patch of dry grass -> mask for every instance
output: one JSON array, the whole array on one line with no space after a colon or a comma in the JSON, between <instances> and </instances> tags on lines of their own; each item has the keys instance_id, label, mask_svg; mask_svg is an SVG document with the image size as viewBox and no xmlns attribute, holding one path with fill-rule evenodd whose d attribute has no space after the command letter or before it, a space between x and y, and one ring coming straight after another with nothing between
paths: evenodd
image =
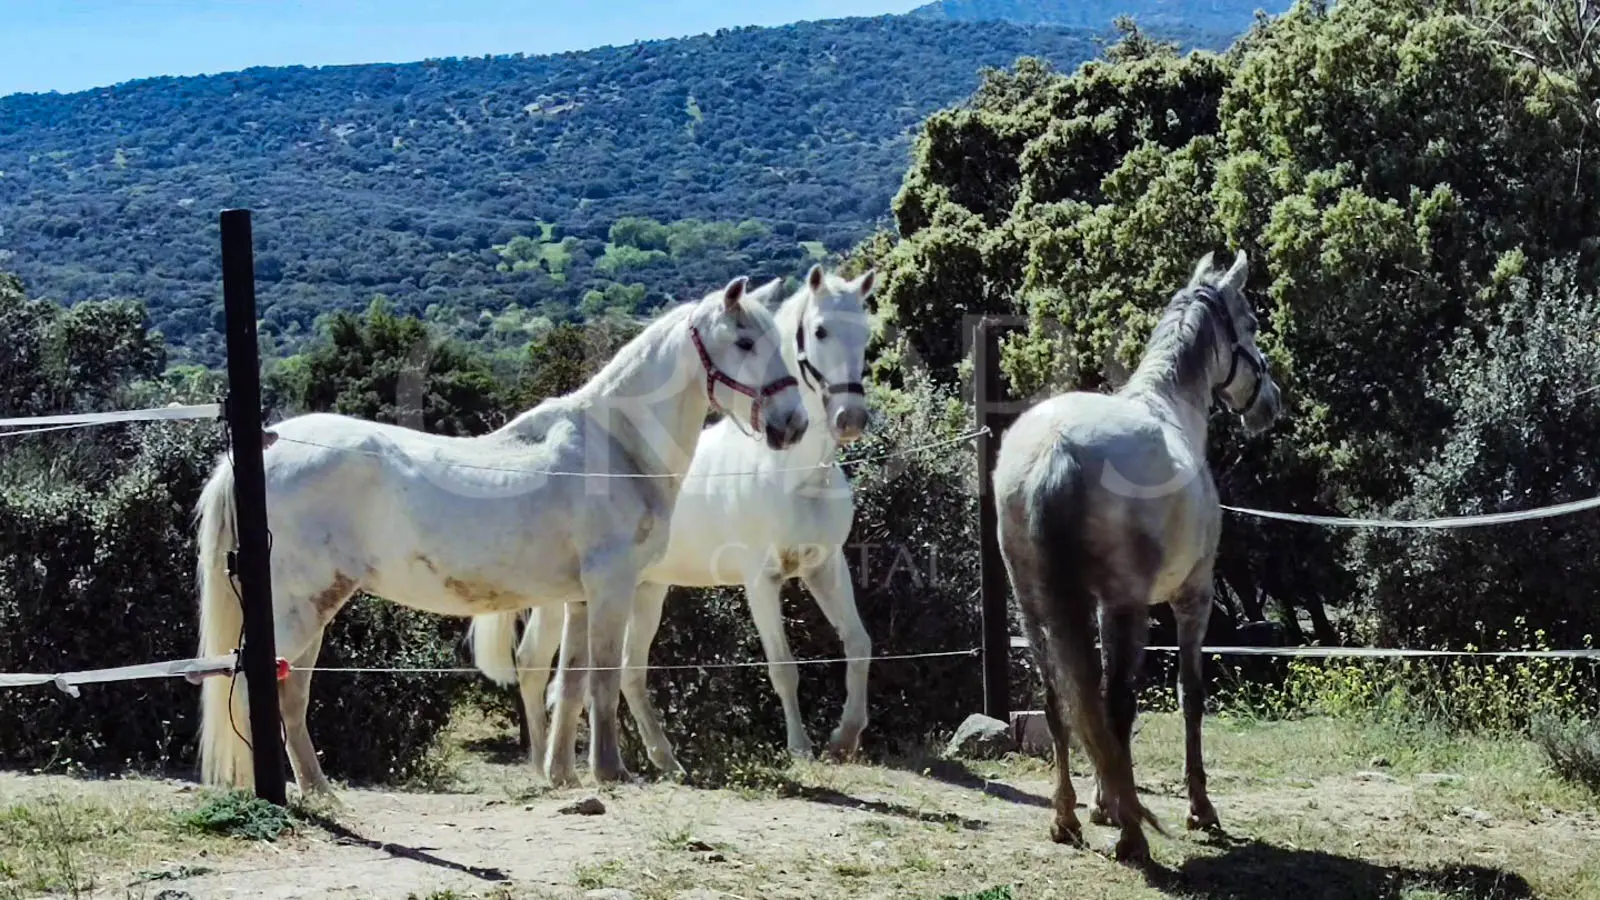
<instances>
[{"instance_id":1,"label":"patch of dry grass","mask_svg":"<svg viewBox=\"0 0 1600 900\"><path fill-rule=\"evenodd\" d=\"M48 893L76 897L109 887L126 887L204 871L203 859L228 852L231 840L198 832L186 824L184 816L196 809L196 795L176 793L166 785L140 781L81 781L50 775L25 786L17 776L2 776L4 789L0 803L0 899L9 900Z\"/></svg>"}]
</instances>

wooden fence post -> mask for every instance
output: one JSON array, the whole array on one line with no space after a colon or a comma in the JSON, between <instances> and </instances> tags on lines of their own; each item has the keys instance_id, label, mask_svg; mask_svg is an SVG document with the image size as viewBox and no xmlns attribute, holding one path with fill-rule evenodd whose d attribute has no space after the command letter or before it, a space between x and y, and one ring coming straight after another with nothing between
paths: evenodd
<instances>
[{"instance_id":1,"label":"wooden fence post","mask_svg":"<svg viewBox=\"0 0 1600 900\"><path fill-rule=\"evenodd\" d=\"M1008 403L1000 366L999 344L1005 326L993 319L983 318L977 322L974 338L974 405L977 427L989 430L978 437L980 521L980 552L984 715L1005 722L1010 721L1010 649L1009 584L998 544L996 507L991 481L1002 433L1017 418Z\"/></svg>"},{"instance_id":2,"label":"wooden fence post","mask_svg":"<svg viewBox=\"0 0 1600 900\"><path fill-rule=\"evenodd\" d=\"M226 409L232 456L238 539L236 570L242 597L245 636L242 651L242 665L247 683L256 795L280 806L286 803L276 671L276 659L264 476L262 421L251 220L249 209L226 209L220 215L223 294L225 308L228 387Z\"/></svg>"}]
</instances>

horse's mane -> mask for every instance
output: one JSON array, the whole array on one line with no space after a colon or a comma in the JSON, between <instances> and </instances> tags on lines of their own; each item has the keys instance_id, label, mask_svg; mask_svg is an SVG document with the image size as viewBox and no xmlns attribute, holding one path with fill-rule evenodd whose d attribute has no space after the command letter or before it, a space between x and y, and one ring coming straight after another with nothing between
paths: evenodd
<instances>
[{"instance_id":1,"label":"horse's mane","mask_svg":"<svg viewBox=\"0 0 1600 900\"><path fill-rule=\"evenodd\" d=\"M576 396L604 392L608 387L626 379L635 368L654 356L654 352L666 339L675 324L694 315L708 297L702 297L669 307L646 326L642 331L616 351L610 360L587 382L571 395ZM772 314L760 303L751 300L748 287L737 303L739 322L743 324L753 320L759 324L763 319L772 320ZM715 302L721 303L722 291L715 292Z\"/></svg>"},{"instance_id":2,"label":"horse's mane","mask_svg":"<svg viewBox=\"0 0 1600 900\"><path fill-rule=\"evenodd\" d=\"M1149 338L1137 371L1131 380L1149 383L1167 382L1176 387L1191 385L1205 378L1222 341L1217 324L1218 309L1205 296L1209 292L1223 303L1217 273L1213 271L1187 285L1173 295Z\"/></svg>"}]
</instances>

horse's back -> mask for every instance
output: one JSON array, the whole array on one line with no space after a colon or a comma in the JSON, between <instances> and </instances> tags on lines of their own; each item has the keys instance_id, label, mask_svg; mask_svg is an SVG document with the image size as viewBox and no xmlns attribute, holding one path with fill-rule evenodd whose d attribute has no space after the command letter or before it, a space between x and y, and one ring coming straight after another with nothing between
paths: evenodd
<instances>
[{"instance_id":1,"label":"horse's back","mask_svg":"<svg viewBox=\"0 0 1600 900\"><path fill-rule=\"evenodd\" d=\"M572 593L578 586L574 546L592 527L591 517L628 513L646 486L625 482L609 483L604 505L585 497L586 478L551 473L586 471L579 427L559 413L520 432L506 430L475 438L453 438L342 416L319 414L298 417L273 426L280 438L266 454L270 514L276 533L274 568L321 567L324 560L375 593L402 604L450 615L529 606L543 595Z\"/></svg>"},{"instance_id":2,"label":"horse's back","mask_svg":"<svg viewBox=\"0 0 1600 900\"><path fill-rule=\"evenodd\" d=\"M1215 511L1207 512L1203 485L1206 472L1198 470L1175 432L1161 423L1142 402L1124 397L1083 392L1057 395L1027 410L1004 435L994 478L998 500L1029 520L1038 517L1032 511L1068 502L1075 522L1073 540L1079 542L1084 559L1122 567L1131 565L1150 577L1153 591L1164 591L1174 579L1181 580L1205 554ZM1070 484L1058 473L1068 468L1076 473ZM1070 489L1069 498L1051 496Z\"/></svg>"}]
</instances>

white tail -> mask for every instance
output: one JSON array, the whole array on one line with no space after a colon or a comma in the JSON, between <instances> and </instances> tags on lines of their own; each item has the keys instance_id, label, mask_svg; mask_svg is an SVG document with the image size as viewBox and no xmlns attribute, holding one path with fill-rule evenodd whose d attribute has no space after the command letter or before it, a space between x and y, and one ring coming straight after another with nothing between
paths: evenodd
<instances>
[{"instance_id":1,"label":"white tail","mask_svg":"<svg viewBox=\"0 0 1600 900\"><path fill-rule=\"evenodd\" d=\"M517 662L515 658L517 611L474 616L469 626L469 635L474 665L494 682L504 685L514 685L518 683Z\"/></svg>"},{"instance_id":2,"label":"white tail","mask_svg":"<svg viewBox=\"0 0 1600 900\"><path fill-rule=\"evenodd\" d=\"M202 492L197 506L198 530L199 633L199 658L229 654L239 647L243 621L241 601L229 576L227 556L236 546L236 522L232 468L225 460L219 461ZM199 755L202 784L232 785L246 790L253 787L253 770L248 742L250 729L245 680L242 673L233 678L214 676L202 680Z\"/></svg>"}]
</instances>

